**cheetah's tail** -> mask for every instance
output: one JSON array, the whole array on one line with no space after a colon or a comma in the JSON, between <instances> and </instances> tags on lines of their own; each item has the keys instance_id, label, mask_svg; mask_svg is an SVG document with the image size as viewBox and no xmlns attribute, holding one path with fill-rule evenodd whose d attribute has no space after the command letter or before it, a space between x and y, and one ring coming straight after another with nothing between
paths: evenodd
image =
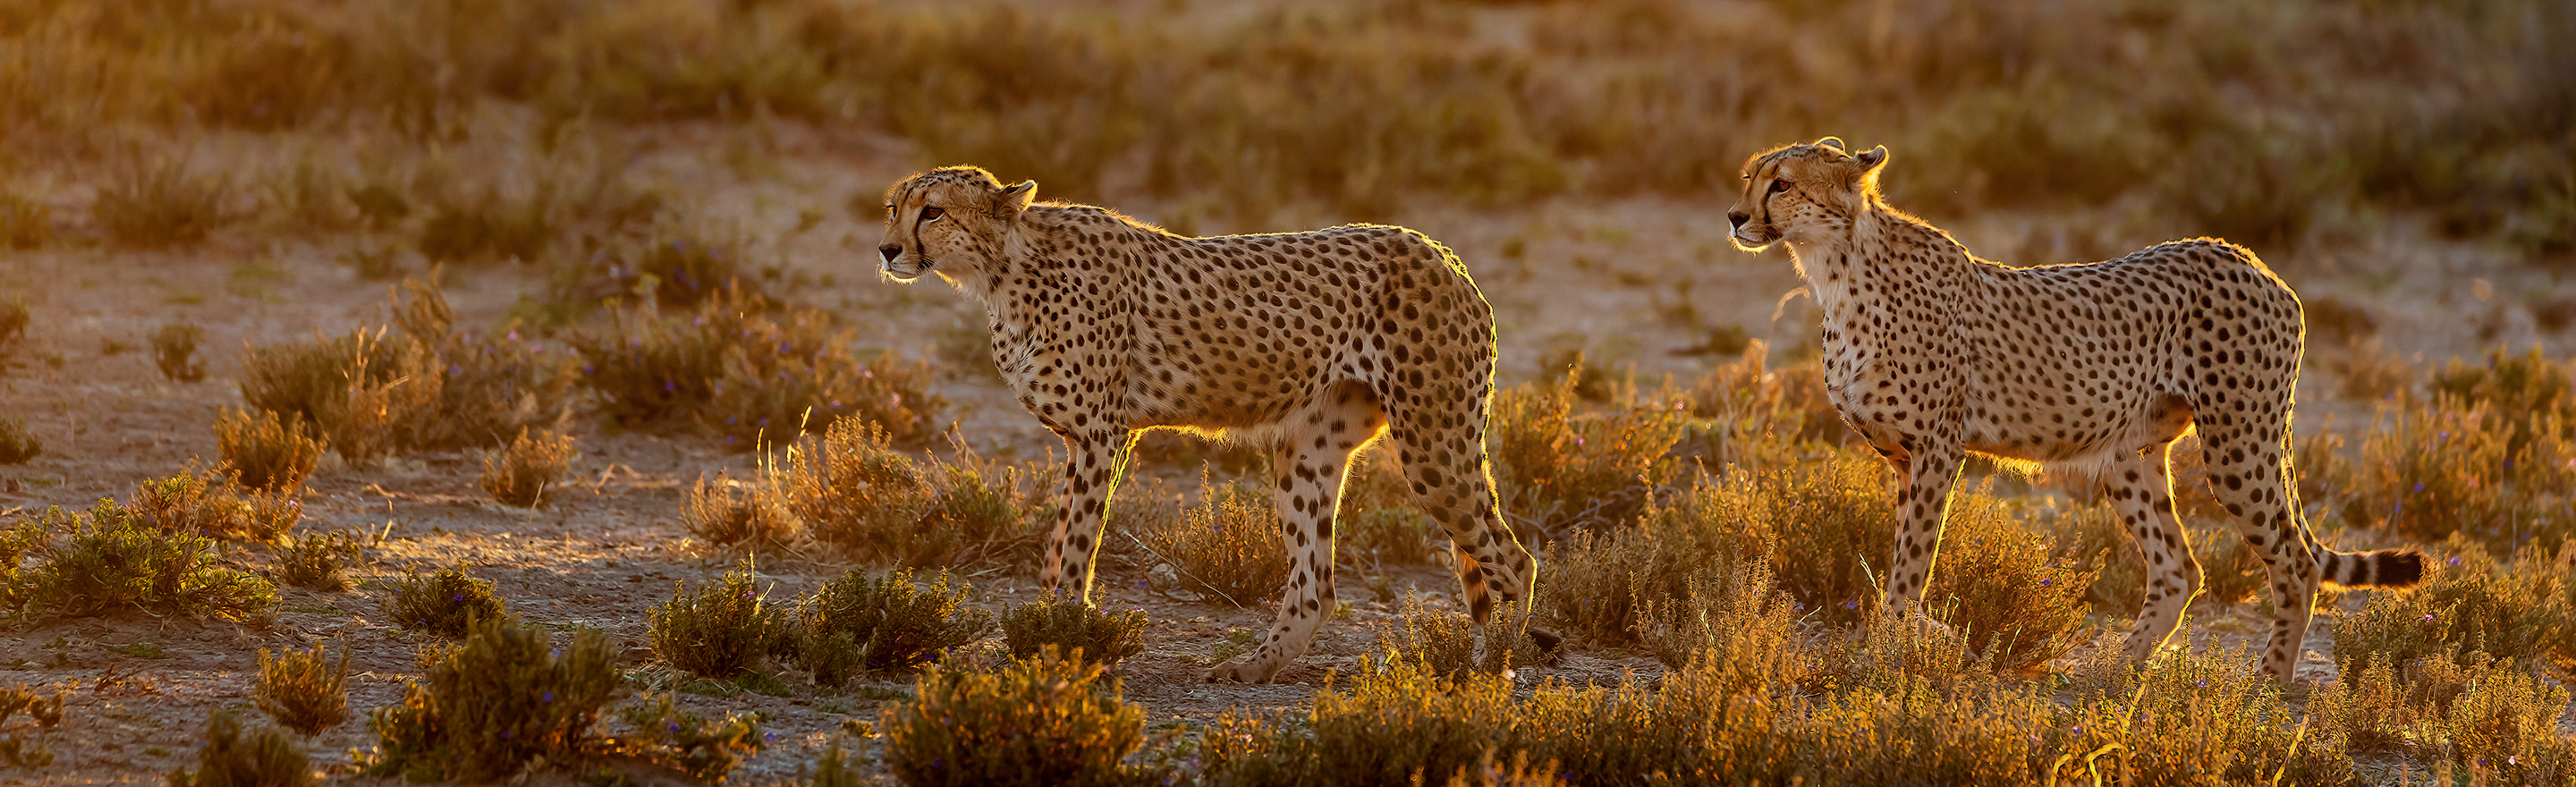
<instances>
[{"instance_id":1,"label":"cheetah's tail","mask_svg":"<svg viewBox=\"0 0 2576 787\"><path fill-rule=\"evenodd\" d=\"M2421 581L2425 572L2425 555L2413 549L2349 553L2326 551L2319 564L2326 582L2347 587L2372 587L2395 588L2412 587Z\"/></svg>"}]
</instances>

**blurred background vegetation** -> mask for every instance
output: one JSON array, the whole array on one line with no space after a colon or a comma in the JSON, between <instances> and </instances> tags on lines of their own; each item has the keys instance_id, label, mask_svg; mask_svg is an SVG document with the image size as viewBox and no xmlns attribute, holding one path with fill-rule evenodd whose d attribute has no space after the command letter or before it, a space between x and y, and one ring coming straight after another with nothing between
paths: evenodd
<instances>
[{"instance_id":1,"label":"blurred background vegetation","mask_svg":"<svg viewBox=\"0 0 2576 787\"><path fill-rule=\"evenodd\" d=\"M1366 2L894 3L799 0L503 1L27 0L0 8L0 114L10 170L114 164L154 132L388 130L422 146L476 134L478 113L494 105L526 108L539 143L562 142L567 128L701 118L778 117L869 129L911 141L916 165L974 162L1080 200L1170 199L1176 223L1252 224L1283 204L1317 203L1343 219L1384 218L1409 199L1492 205L1552 196L1730 193L1742 158L1767 145L1830 133L1899 151L1886 185L1897 202L1923 212L2116 206L2163 234L2216 234L2259 245L2343 233L2389 214L2423 214L2447 237L2497 240L2533 256L2562 257L2576 247L2576 7L2548 0L1895 2Z\"/></svg>"}]
</instances>

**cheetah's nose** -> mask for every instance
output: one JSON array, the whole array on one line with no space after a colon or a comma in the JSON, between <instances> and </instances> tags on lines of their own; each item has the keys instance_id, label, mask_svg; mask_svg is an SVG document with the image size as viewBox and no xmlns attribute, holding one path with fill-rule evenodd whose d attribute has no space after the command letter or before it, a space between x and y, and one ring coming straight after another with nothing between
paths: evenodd
<instances>
[{"instance_id":1,"label":"cheetah's nose","mask_svg":"<svg viewBox=\"0 0 2576 787\"><path fill-rule=\"evenodd\" d=\"M1739 211L1730 211L1727 215L1731 222L1732 228L1740 229L1750 217L1746 214Z\"/></svg>"},{"instance_id":2,"label":"cheetah's nose","mask_svg":"<svg viewBox=\"0 0 2576 787\"><path fill-rule=\"evenodd\" d=\"M894 244L886 244L880 246L879 250L885 262L890 263L896 260L901 254L903 249L900 245Z\"/></svg>"}]
</instances>

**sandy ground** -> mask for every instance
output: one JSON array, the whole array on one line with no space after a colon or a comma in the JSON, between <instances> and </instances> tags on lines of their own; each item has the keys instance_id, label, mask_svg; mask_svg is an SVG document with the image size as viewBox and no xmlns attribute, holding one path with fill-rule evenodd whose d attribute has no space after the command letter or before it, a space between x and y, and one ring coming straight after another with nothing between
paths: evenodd
<instances>
[{"instance_id":1,"label":"sandy ground","mask_svg":"<svg viewBox=\"0 0 2576 787\"><path fill-rule=\"evenodd\" d=\"M138 616L49 622L0 630L0 678L72 691L70 719L50 738L58 763L35 773L0 774L0 782L50 784L152 782L189 761L207 712L246 704L255 650L335 642L354 650L351 704L360 710L396 701L427 643L381 620L377 581L456 563L493 582L521 616L553 627L600 627L624 643L623 665L653 681L645 613L679 581L712 580L731 564L687 538L674 513L700 474L752 466L704 437L617 433L586 417L577 429L582 456L557 503L533 513L492 506L474 486L475 456L410 456L364 472L326 462L307 499L306 527L383 534L352 593L285 590L275 625L260 629ZM23 295L34 305L33 351L0 376L0 401L45 441L46 455L28 465L0 468L0 520L129 493L135 482L213 460L216 410L238 405L238 348L382 323L386 287L333 260L358 239L270 240L265 233L229 233L184 252L139 252L80 246L0 255L0 296ZM1813 312L1782 253L1743 254L1725 244L1722 200L1566 199L1510 210L1426 208L1401 219L1456 248L1498 309L1505 383L1535 377L1542 353L1573 348L1649 377L1689 376L1725 358L1676 355L1718 325L1735 324L1791 353L1814 340ZM688 125L642 135L633 176L683 186L697 210L737 222L756 250L819 283L792 296L841 314L872 343L926 355L938 332L981 319L948 287L879 282L871 262L878 229L841 208L856 194L862 204L907 169L901 144L780 126L757 151L775 177L750 178L708 153L735 132ZM2559 345L2531 315L2574 292L2548 267L2519 264L2488 249L2432 242L2407 223L2355 219L2321 251L2259 250L2301 291L2371 308L2389 354L2435 361L2497 343ZM1368 650L1374 624L1394 612L1352 568L1350 618L1327 626L1313 654L1273 686L1203 685L1198 680L1229 631L1262 627L1269 610L1224 610L1138 588L1134 576L1104 572L1101 603L1149 611L1148 651L1122 668L1127 699L1145 704L1154 723L1305 704L1327 673ZM809 766L826 734L909 690L901 677L831 694L801 687L787 697L683 695L701 713L760 710L777 741L736 778L788 777ZM2188 233L2143 226L2116 212L2078 216L1932 217L1982 253L2015 262L2063 261ZM962 436L989 455L1044 458L1053 440L984 374L947 374L941 385ZM463 327L488 328L543 291L544 275L532 267L493 265L450 270L446 287ZM150 331L174 320L204 325L210 378L194 385L163 380L149 358ZM1652 660L1580 649L1565 664L1524 674L1588 684L1656 670ZM848 567L780 559L759 568L775 599L806 591ZM363 716L309 740L318 767L341 769L371 740ZM2195 643L2238 641L2257 628L2247 611L2212 610L2197 618ZM1034 578L1002 570L971 577L986 607L1033 597ZM2303 388L2302 416L2367 420L2367 404L2332 399L2332 382ZM1454 582L1436 568L1406 568L1386 578L1446 606ZM2303 677L2325 678L2329 615L2319 617ZM57 196L65 214L88 202L85 189L67 184ZM1331 216L1297 215L1264 230L1328 224ZM256 550L235 550L230 560L264 568ZM791 231L809 210L826 217L808 232ZM1158 205L1120 206L1150 221ZM559 337L528 336L552 351Z\"/></svg>"}]
</instances>

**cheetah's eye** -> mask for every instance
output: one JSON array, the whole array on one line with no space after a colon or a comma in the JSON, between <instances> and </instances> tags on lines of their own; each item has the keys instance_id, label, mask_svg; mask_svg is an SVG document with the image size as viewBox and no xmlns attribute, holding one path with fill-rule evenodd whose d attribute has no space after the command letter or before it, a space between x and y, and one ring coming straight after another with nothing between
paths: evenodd
<instances>
[{"instance_id":1,"label":"cheetah's eye","mask_svg":"<svg viewBox=\"0 0 2576 787\"><path fill-rule=\"evenodd\" d=\"M1791 186L1790 182L1784 179L1775 179L1771 184L1769 190L1769 194L1778 194L1787 191Z\"/></svg>"},{"instance_id":2,"label":"cheetah's eye","mask_svg":"<svg viewBox=\"0 0 2576 787\"><path fill-rule=\"evenodd\" d=\"M944 209L936 206L928 206L923 208L920 214L919 220L926 223L936 221L944 216Z\"/></svg>"}]
</instances>

